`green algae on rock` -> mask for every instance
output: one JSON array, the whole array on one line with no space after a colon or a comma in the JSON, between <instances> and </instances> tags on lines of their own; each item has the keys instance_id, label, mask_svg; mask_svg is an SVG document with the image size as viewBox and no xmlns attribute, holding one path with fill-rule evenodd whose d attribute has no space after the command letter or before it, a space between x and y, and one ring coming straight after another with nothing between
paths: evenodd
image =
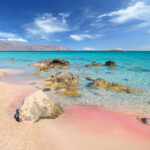
<instances>
[{"instance_id":1,"label":"green algae on rock","mask_svg":"<svg viewBox=\"0 0 150 150\"><path fill-rule=\"evenodd\" d=\"M115 82L113 82L111 83L101 78L97 78L99 79L94 80L92 84L93 87L105 88L116 91L121 92L131 93L135 94L140 93L140 90L133 88L129 88L131 87L124 86Z\"/></svg>"},{"instance_id":2,"label":"green algae on rock","mask_svg":"<svg viewBox=\"0 0 150 150\"><path fill-rule=\"evenodd\" d=\"M62 95L71 96L77 96L79 95L77 87L79 80L77 75L73 75L72 73L68 72L61 71L57 73L56 74L49 77L44 81L44 84L48 86L53 87L57 90L60 90L60 94Z\"/></svg>"}]
</instances>

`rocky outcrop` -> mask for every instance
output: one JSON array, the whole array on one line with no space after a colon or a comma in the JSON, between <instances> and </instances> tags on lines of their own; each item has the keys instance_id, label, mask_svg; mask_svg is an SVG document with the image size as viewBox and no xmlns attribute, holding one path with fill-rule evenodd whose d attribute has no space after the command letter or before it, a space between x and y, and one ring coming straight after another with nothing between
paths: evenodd
<instances>
[{"instance_id":1,"label":"rocky outcrop","mask_svg":"<svg viewBox=\"0 0 150 150\"><path fill-rule=\"evenodd\" d=\"M96 63L95 61L90 64L88 64L84 67L88 67L97 66L102 66L102 64L100 63Z\"/></svg>"},{"instance_id":2,"label":"rocky outcrop","mask_svg":"<svg viewBox=\"0 0 150 150\"><path fill-rule=\"evenodd\" d=\"M31 64L30 66L33 66L39 69L40 70L46 70L50 68L49 65L50 67L51 61L50 59L46 59L42 61L40 61L36 63Z\"/></svg>"},{"instance_id":3,"label":"rocky outcrop","mask_svg":"<svg viewBox=\"0 0 150 150\"><path fill-rule=\"evenodd\" d=\"M73 73L67 72L62 71L55 74L56 75L51 76L48 78L47 79L44 83L45 84L51 87L53 87L58 90L60 90L60 94L70 96L75 96L79 95L77 87L79 81L78 76L71 74Z\"/></svg>"},{"instance_id":4,"label":"rocky outcrop","mask_svg":"<svg viewBox=\"0 0 150 150\"><path fill-rule=\"evenodd\" d=\"M39 120L40 119L48 118L52 119L56 118L61 114L63 113L63 109L58 105L53 102L42 90L39 90L24 99L23 103L21 107L18 111L18 113L16 119L16 120L21 121L30 121L35 122Z\"/></svg>"},{"instance_id":5,"label":"rocky outcrop","mask_svg":"<svg viewBox=\"0 0 150 150\"><path fill-rule=\"evenodd\" d=\"M104 64L107 66L112 67L116 66L115 62L111 61L108 61Z\"/></svg>"},{"instance_id":6,"label":"rocky outcrop","mask_svg":"<svg viewBox=\"0 0 150 150\"><path fill-rule=\"evenodd\" d=\"M45 70L46 71L51 68L66 68L71 64L69 62L64 60L60 58L55 58L55 59L51 61L50 59L46 59L38 62L36 63L31 64L30 66L33 66L41 70Z\"/></svg>"},{"instance_id":7,"label":"rocky outcrop","mask_svg":"<svg viewBox=\"0 0 150 150\"><path fill-rule=\"evenodd\" d=\"M140 90L132 88L127 87L119 84L115 82L113 82L111 83L101 78L97 78L99 79L94 80L92 86L94 87L105 88L116 91L121 92L131 93L135 93L135 94L140 92Z\"/></svg>"},{"instance_id":8,"label":"rocky outcrop","mask_svg":"<svg viewBox=\"0 0 150 150\"><path fill-rule=\"evenodd\" d=\"M50 65L51 68L66 68L70 65L69 61L66 61L60 58L55 58Z\"/></svg>"}]
</instances>

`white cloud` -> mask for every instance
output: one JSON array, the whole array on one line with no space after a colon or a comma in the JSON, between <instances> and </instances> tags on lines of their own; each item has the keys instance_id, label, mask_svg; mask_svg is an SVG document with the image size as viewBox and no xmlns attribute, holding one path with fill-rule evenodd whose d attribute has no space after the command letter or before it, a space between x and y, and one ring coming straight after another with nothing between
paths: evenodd
<instances>
[{"instance_id":1,"label":"white cloud","mask_svg":"<svg viewBox=\"0 0 150 150\"><path fill-rule=\"evenodd\" d=\"M8 38L7 40L11 42L25 42L23 43L28 42L27 40L20 38Z\"/></svg>"},{"instance_id":2,"label":"white cloud","mask_svg":"<svg viewBox=\"0 0 150 150\"><path fill-rule=\"evenodd\" d=\"M80 41L86 39L92 39L94 37L92 35L86 34L74 34L70 35L71 38L77 41Z\"/></svg>"},{"instance_id":3,"label":"white cloud","mask_svg":"<svg viewBox=\"0 0 150 150\"><path fill-rule=\"evenodd\" d=\"M59 13L59 17L60 15L62 17L62 21L65 25L67 22L66 21L66 17L67 19L70 15L70 13Z\"/></svg>"},{"instance_id":4,"label":"white cloud","mask_svg":"<svg viewBox=\"0 0 150 150\"><path fill-rule=\"evenodd\" d=\"M138 20L142 22L143 23L138 24L137 28L138 27L142 27L149 26L150 24L150 5L147 4L143 1L144 2L140 1L136 1L131 3L130 4L127 8L123 9L122 9L108 13L100 15L98 18L101 19L104 17L110 17L109 21L113 23L120 24L125 23L132 20Z\"/></svg>"},{"instance_id":5,"label":"white cloud","mask_svg":"<svg viewBox=\"0 0 150 150\"><path fill-rule=\"evenodd\" d=\"M3 38L1 40L5 41L16 42L26 42L28 41L20 37L16 34L10 33L0 32L0 38Z\"/></svg>"},{"instance_id":6,"label":"white cloud","mask_svg":"<svg viewBox=\"0 0 150 150\"><path fill-rule=\"evenodd\" d=\"M97 50L94 48L86 47L84 48L82 49L84 50Z\"/></svg>"},{"instance_id":7,"label":"white cloud","mask_svg":"<svg viewBox=\"0 0 150 150\"><path fill-rule=\"evenodd\" d=\"M85 39L93 39L96 38L101 37L104 35L100 34L93 35L87 34L71 34L70 37L75 40L77 41L81 41Z\"/></svg>"},{"instance_id":8,"label":"white cloud","mask_svg":"<svg viewBox=\"0 0 150 150\"><path fill-rule=\"evenodd\" d=\"M61 17L55 17L51 15L53 14L47 13L43 14L42 16L35 18L33 22L27 25L26 24L26 28L27 32L33 35L38 35L42 38L44 39L45 38L46 40L47 36L48 36L52 34L61 32L65 32L70 30L67 24L66 18L69 17L69 13L60 13L59 16Z\"/></svg>"}]
</instances>

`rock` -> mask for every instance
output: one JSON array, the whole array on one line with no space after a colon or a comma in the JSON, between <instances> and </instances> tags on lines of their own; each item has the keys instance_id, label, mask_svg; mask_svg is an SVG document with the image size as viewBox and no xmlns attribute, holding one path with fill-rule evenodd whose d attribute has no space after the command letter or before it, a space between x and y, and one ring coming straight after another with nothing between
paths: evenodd
<instances>
[{"instance_id":1,"label":"rock","mask_svg":"<svg viewBox=\"0 0 150 150\"><path fill-rule=\"evenodd\" d=\"M73 73L67 72L62 71L55 74L56 75L51 76L48 78L47 79L44 83L49 86L52 87L53 87L58 90L59 90L63 91L60 93L68 96L77 96L79 95L78 92L77 86L79 81L78 76L71 74Z\"/></svg>"},{"instance_id":2,"label":"rock","mask_svg":"<svg viewBox=\"0 0 150 150\"><path fill-rule=\"evenodd\" d=\"M92 67L90 66L92 65L88 64L84 67Z\"/></svg>"},{"instance_id":3,"label":"rock","mask_svg":"<svg viewBox=\"0 0 150 150\"><path fill-rule=\"evenodd\" d=\"M13 58L11 58L10 61L15 61L15 59Z\"/></svg>"},{"instance_id":4,"label":"rock","mask_svg":"<svg viewBox=\"0 0 150 150\"><path fill-rule=\"evenodd\" d=\"M21 107L18 112L19 115L16 115L18 120L21 121L30 121L35 122L39 120L40 119L48 118L53 119L57 118L59 115L63 113L63 109L58 105L53 102L42 90L39 90L24 99L23 103Z\"/></svg>"},{"instance_id":5,"label":"rock","mask_svg":"<svg viewBox=\"0 0 150 150\"><path fill-rule=\"evenodd\" d=\"M46 92L51 91L51 88L44 88L43 91Z\"/></svg>"},{"instance_id":6,"label":"rock","mask_svg":"<svg viewBox=\"0 0 150 150\"><path fill-rule=\"evenodd\" d=\"M53 68L66 68L70 65L69 61L66 61L60 58L55 58L52 62L50 66Z\"/></svg>"},{"instance_id":7,"label":"rock","mask_svg":"<svg viewBox=\"0 0 150 150\"><path fill-rule=\"evenodd\" d=\"M51 68L66 68L71 64L69 62L64 60L60 58L56 58L52 61L49 59L42 60L36 63L31 64L30 66L33 66L38 68L38 69L46 71L47 70Z\"/></svg>"},{"instance_id":8,"label":"rock","mask_svg":"<svg viewBox=\"0 0 150 150\"><path fill-rule=\"evenodd\" d=\"M100 63L96 63L95 61L90 64L87 64L85 67L98 66L102 66L102 64Z\"/></svg>"},{"instance_id":9,"label":"rock","mask_svg":"<svg viewBox=\"0 0 150 150\"><path fill-rule=\"evenodd\" d=\"M40 61L40 62L32 64L29 66L34 66L35 67L41 71L46 70L50 68L49 65L48 65L45 63Z\"/></svg>"},{"instance_id":10,"label":"rock","mask_svg":"<svg viewBox=\"0 0 150 150\"><path fill-rule=\"evenodd\" d=\"M139 120L144 124L146 125L150 125L150 118L140 118Z\"/></svg>"},{"instance_id":11,"label":"rock","mask_svg":"<svg viewBox=\"0 0 150 150\"><path fill-rule=\"evenodd\" d=\"M85 78L90 81L92 81L95 80L90 77Z\"/></svg>"},{"instance_id":12,"label":"rock","mask_svg":"<svg viewBox=\"0 0 150 150\"><path fill-rule=\"evenodd\" d=\"M101 66L103 64L101 63L92 62L91 65L94 66Z\"/></svg>"},{"instance_id":13,"label":"rock","mask_svg":"<svg viewBox=\"0 0 150 150\"><path fill-rule=\"evenodd\" d=\"M121 92L131 93L136 94L140 92L140 90L132 88L127 87L114 82L111 83L101 78L97 78L99 79L94 80L92 86L95 87L105 88L116 91Z\"/></svg>"},{"instance_id":14,"label":"rock","mask_svg":"<svg viewBox=\"0 0 150 150\"><path fill-rule=\"evenodd\" d=\"M111 67L116 66L115 62L112 61L108 61L104 64L107 66Z\"/></svg>"}]
</instances>

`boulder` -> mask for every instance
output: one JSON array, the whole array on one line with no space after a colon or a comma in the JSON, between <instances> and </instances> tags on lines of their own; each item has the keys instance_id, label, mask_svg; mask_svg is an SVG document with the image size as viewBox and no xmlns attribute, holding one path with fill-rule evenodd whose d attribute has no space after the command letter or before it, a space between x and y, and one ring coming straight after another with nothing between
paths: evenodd
<instances>
[{"instance_id":1,"label":"boulder","mask_svg":"<svg viewBox=\"0 0 150 150\"><path fill-rule=\"evenodd\" d=\"M73 73L61 71L55 74L56 75L51 76L48 78L47 79L44 83L49 86L52 87L53 87L58 90L59 90L63 91L60 93L68 96L75 96L79 95L78 92L77 86L79 81L78 76L71 74Z\"/></svg>"},{"instance_id":2,"label":"boulder","mask_svg":"<svg viewBox=\"0 0 150 150\"><path fill-rule=\"evenodd\" d=\"M115 62L112 61L108 61L104 64L107 66L111 67L116 66Z\"/></svg>"},{"instance_id":3,"label":"boulder","mask_svg":"<svg viewBox=\"0 0 150 150\"><path fill-rule=\"evenodd\" d=\"M31 64L30 66L32 66L36 67L41 70L47 70L51 68L66 68L71 64L69 62L64 60L60 58L56 58L52 61L49 59L42 60L36 63Z\"/></svg>"},{"instance_id":4,"label":"boulder","mask_svg":"<svg viewBox=\"0 0 150 150\"><path fill-rule=\"evenodd\" d=\"M70 65L69 61L66 61L60 58L55 58L52 62L50 66L53 68L66 68Z\"/></svg>"},{"instance_id":5,"label":"boulder","mask_svg":"<svg viewBox=\"0 0 150 150\"><path fill-rule=\"evenodd\" d=\"M57 118L59 115L63 113L63 109L58 105L53 102L42 90L39 90L24 99L23 103L21 107L18 112L18 115L16 115L19 121L30 121L35 122L39 120L40 119L48 118L53 119Z\"/></svg>"},{"instance_id":6,"label":"boulder","mask_svg":"<svg viewBox=\"0 0 150 150\"><path fill-rule=\"evenodd\" d=\"M42 60L36 63L31 64L30 66L33 66L41 70L46 70L50 68L51 60L49 59L44 59L46 60Z\"/></svg>"},{"instance_id":7,"label":"boulder","mask_svg":"<svg viewBox=\"0 0 150 150\"><path fill-rule=\"evenodd\" d=\"M105 88L116 91L120 92L133 93L134 94L135 93L136 94L140 92L140 90L136 89L121 85L115 82L113 82L111 83L101 78L97 78L99 79L94 80L92 86L95 87Z\"/></svg>"},{"instance_id":8,"label":"boulder","mask_svg":"<svg viewBox=\"0 0 150 150\"><path fill-rule=\"evenodd\" d=\"M98 66L102 66L102 63L96 63L94 60L91 64L87 64L85 67Z\"/></svg>"}]
</instances>

